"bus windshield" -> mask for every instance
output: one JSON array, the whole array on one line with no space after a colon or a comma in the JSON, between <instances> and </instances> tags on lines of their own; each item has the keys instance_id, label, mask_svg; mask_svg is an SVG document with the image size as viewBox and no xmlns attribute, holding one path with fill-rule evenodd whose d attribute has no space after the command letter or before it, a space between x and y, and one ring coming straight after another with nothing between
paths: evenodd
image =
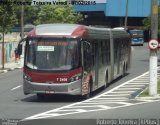
<instances>
[{"instance_id":1,"label":"bus windshield","mask_svg":"<svg viewBox=\"0 0 160 125\"><path fill-rule=\"evenodd\" d=\"M77 68L80 66L80 45L77 39L69 38L28 38L26 44L25 62L25 66L26 66L31 69L40 70L50 71L65 70L69 70Z\"/></svg>"}]
</instances>

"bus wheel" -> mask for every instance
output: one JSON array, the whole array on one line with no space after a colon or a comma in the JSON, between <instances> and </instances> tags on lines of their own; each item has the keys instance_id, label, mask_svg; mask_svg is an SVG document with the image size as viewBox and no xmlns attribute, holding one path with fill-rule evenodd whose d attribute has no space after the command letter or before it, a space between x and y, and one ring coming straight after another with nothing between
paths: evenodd
<instances>
[{"instance_id":1,"label":"bus wheel","mask_svg":"<svg viewBox=\"0 0 160 125\"><path fill-rule=\"evenodd\" d=\"M91 89L92 79L91 77L88 85L88 92L85 96L84 94L84 99L89 99L91 96Z\"/></svg>"},{"instance_id":2,"label":"bus wheel","mask_svg":"<svg viewBox=\"0 0 160 125\"><path fill-rule=\"evenodd\" d=\"M126 71L125 72L126 67L125 69L125 65L124 63L123 70L122 77L126 76L125 75L125 73Z\"/></svg>"},{"instance_id":3,"label":"bus wheel","mask_svg":"<svg viewBox=\"0 0 160 125\"><path fill-rule=\"evenodd\" d=\"M91 95L90 89L89 92L85 95L84 96L85 99L89 99Z\"/></svg>"},{"instance_id":4,"label":"bus wheel","mask_svg":"<svg viewBox=\"0 0 160 125\"><path fill-rule=\"evenodd\" d=\"M105 80L104 89L108 87L108 72L107 70Z\"/></svg>"},{"instance_id":5,"label":"bus wheel","mask_svg":"<svg viewBox=\"0 0 160 125\"><path fill-rule=\"evenodd\" d=\"M39 93L37 93L37 98L40 100L44 100L45 98L45 94Z\"/></svg>"}]
</instances>

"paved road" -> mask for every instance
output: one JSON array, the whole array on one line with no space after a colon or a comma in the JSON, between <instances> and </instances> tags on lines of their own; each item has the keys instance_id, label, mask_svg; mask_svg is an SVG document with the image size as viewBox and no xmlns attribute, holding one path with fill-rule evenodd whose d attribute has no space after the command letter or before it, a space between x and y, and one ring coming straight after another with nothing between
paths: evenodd
<instances>
[{"instance_id":1,"label":"paved road","mask_svg":"<svg viewBox=\"0 0 160 125\"><path fill-rule=\"evenodd\" d=\"M71 96L53 96L49 97L44 101L38 101L35 95L26 95L28 96L23 95L22 88L22 71L20 70L15 70L7 73L1 74L0 75L0 118L6 119L23 119L41 113L58 109L61 109L62 107L75 105L75 103L79 103L82 99L76 96L75 97ZM110 94L107 92L112 92L112 97L114 92L115 91L112 91L114 87L120 86L125 82L138 76L148 71L149 61L148 62L149 56L149 51L147 47L147 45L143 46L137 46L133 47L132 64L131 70L130 70L128 75L123 78L122 78L110 85L107 89L103 90L100 90L94 93L94 97L97 98L96 96L101 94L106 95L102 97L105 98L109 96L105 93ZM116 114L122 114L122 111L126 111L123 113L124 117L125 117L126 112L133 112L128 109L133 108L137 106L129 106L133 103L126 101L124 101L120 100L119 103L114 103L110 105L105 107L104 105L100 105L97 107L101 109L101 108L105 109L105 110L87 113L87 112L84 113L85 110L76 110L80 112L81 113L74 115L63 115L55 118L87 118L101 118L101 116L107 116L104 118L114 118L116 112ZM114 109L110 109L113 105L118 106L125 105L128 107L126 108ZM153 105L158 107L158 103L154 103ZM85 108L88 110L94 108L92 107L88 108ZM93 104L92 100L91 103ZM135 113L132 114L136 114L136 111ZM123 94L123 97L125 98ZM118 115L116 116L119 117Z\"/></svg>"}]
</instances>

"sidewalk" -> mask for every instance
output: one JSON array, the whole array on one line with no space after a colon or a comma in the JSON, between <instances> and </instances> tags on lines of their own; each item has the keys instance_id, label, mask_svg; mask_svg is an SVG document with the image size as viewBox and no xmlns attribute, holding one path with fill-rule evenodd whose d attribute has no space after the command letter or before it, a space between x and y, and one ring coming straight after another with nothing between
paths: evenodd
<instances>
[{"instance_id":1,"label":"sidewalk","mask_svg":"<svg viewBox=\"0 0 160 125\"><path fill-rule=\"evenodd\" d=\"M2 64L0 64L0 73L3 73L14 70L14 69L18 69L22 68L21 64L20 63L12 62L8 62L10 63L5 63L4 65L4 69L2 69Z\"/></svg>"}]
</instances>

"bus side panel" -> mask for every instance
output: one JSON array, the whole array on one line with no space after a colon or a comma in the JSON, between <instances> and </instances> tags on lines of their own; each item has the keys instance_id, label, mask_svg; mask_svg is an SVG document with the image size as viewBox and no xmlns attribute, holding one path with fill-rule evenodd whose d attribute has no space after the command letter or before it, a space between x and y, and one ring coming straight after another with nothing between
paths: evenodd
<instances>
[{"instance_id":1,"label":"bus side panel","mask_svg":"<svg viewBox=\"0 0 160 125\"><path fill-rule=\"evenodd\" d=\"M82 56L83 68L82 89L82 95L85 95L94 90L95 86L96 74L96 70L95 66L96 68L95 57L95 45L93 41L92 42L88 39L86 39L82 41Z\"/></svg>"},{"instance_id":2,"label":"bus side panel","mask_svg":"<svg viewBox=\"0 0 160 125\"><path fill-rule=\"evenodd\" d=\"M110 75L109 72L110 74L109 64L110 66L110 46L109 42L110 44L109 40L104 39L98 42L99 43L98 47L99 45L98 49L99 47L99 59L98 64L99 68L98 75L98 85L99 87L103 86L108 83Z\"/></svg>"}]
</instances>

